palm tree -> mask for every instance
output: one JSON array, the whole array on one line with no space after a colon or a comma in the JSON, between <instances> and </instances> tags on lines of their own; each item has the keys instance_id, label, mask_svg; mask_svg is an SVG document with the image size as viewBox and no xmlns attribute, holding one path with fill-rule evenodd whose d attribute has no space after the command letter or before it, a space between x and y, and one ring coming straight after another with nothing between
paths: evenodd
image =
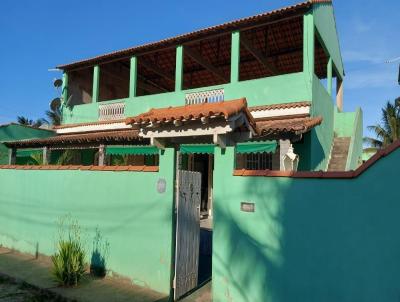
<instances>
[{"instance_id":1,"label":"palm tree","mask_svg":"<svg viewBox=\"0 0 400 302\"><path fill-rule=\"evenodd\" d=\"M389 145L400 138L400 96L392 103L389 101L382 110L382 116L381 123L376 125L366 127L375 134L376 138L368 137L364 137L364 142L368 145L373 148L378 149L385 147Z\"/></svg>"},{"instance_id":2,"label":"palm tree","mask_svg":"<svg viewBox=\"0 0 400 302\"><path fill-rule=\"evenodd\" d=\"M17 122L21 125L25 125L33 127L38 128L45 124L46 124L47 121L46 120L42 118L35 121L26 117L22 116L17 116Z\"/></svg>"},{"instance_id":3,"label":"palm tree","mask_svg":"<svg viewBox=\"0 0 400 302\"><path fill-rule=\"evenodd\" d=\"M59 109L58 108L54 110L47 110L45 113L49 121L48 123L52 125L60 125L61 123L61 113Z\"/></svg>"}]
</instances>

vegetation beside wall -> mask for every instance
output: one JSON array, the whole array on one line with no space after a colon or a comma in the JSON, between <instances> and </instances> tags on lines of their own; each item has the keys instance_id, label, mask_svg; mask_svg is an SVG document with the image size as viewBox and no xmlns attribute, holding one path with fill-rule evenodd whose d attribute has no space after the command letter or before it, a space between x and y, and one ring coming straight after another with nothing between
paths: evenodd
<instances>
[{"instance_id":1,"label":"vegetation beside wall","mask_svg":"<svg viewBox=\"0 0 400 302\"><path fill-rule=\"evenodd\" d=\"M87 245L84 250L91 251L92 239L98 230L106 238L109 245L107 268L121 275L129 277L134 283L167 294L170 290L172 247L173 184L174 150L166 149L160 157L160 172L105 172L70 170L28 170L0 169L0 244L24 252L35 254L37 246L38 252L49 256L55 254L54 244L57 233L57 219L68 213L77 220L82 229L82 236ZM158 179L165 179L167 185L165 193L157 192L157 183ZM85 260L90 264L90 258Z\"/></svg>"}]
</instances>

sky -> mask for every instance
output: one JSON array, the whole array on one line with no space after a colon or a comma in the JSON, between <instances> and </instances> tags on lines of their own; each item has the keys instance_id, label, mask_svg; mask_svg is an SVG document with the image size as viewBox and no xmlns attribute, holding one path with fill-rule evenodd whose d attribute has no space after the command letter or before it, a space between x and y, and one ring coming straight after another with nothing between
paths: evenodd
<instances>
[{"instance_id":1,"label":"sky","mask_svg":"<svg viewBox=\"0 0 400 302\"><path fill-rule=\"evenodd\" d=\"M29 1L1 0L0 5L0 124L15 121L18 114L34 119L42 117L48 108L50 100L59 95L52 85L53 78L59 78L61 73L48 70L58 65L149 42L278 8L300 2L287 0L204 0L200 1L168 0L157 0L136 1L122 0L104 1L100 0L86 1L79 0L57 1L43 0ZM353 111L358 107L362 107L364 114L364 126L378 123L380 119L380 110L386 102L400 96L400 87L397 82L397 75L400 62L389 64L384 62L390 59L400 57L400 0L333 0L341 50L345 66L344 111Z\"/></svg>"}]
</instances>

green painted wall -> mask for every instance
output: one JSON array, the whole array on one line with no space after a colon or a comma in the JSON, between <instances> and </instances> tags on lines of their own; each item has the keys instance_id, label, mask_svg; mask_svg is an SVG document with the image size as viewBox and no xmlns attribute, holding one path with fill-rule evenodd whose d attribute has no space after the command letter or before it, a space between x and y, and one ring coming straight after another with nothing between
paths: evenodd
<instances>
[{"instance_id":1,"label":"green painted wall","mask_svg":"<svg viewBox=\"0 0 400 302\"><path fill-rule=\"evenodd\" d=\"M8 149L2 142L21 139L36 138L43 138L47 137L54 136L54 132L42 129L37 129L30 127L20 125L16 124L9 124L0 126L0 164L8 164Z\"/></svg>"},{"instance_id":2,"label":"green painted wall","mask_svg":"<svg viewBox=\"0 0 400 302\"><path fill-rule=\"evenodd\" d=\"M314 18L315 27L316 27L322 39L324 44L328 51L339 74L343 79L344 75L344 69L340 49L338 34L336 27L336 25L333 7L331 3L322 3L320 4L314 4L312 13Z\"/></svg>"},{"instance_id":3,"label":"green painted wall","mask_svg":"<svg viewBox=\"0 0 400 302\"><path fill-rule=\"evenodd\" d=\"M339 112L335 110L335 122L334 132L337 137L350 137L351 139L349 149L348 158L346 166L346 170L353 170L357 168L361 162L362 158L363 146L363 114L361 109L357 108L355 112Z\"/></svg>"},{"instance_id":4,"label":"green painted wall","mask_svg":"<svg viewBox=\"0 0 400 302\"><path fill-rule=\"evenodd\" d=\"M334 124L334 106L331 98L325 88L320 82L318 78L314 74L313 85L313 95L311 111L311 116L322 116L323 119L322 124L311 130L311 151L310 170L326 170L332 145Z\"/></svg>"},{"instance_id":5,"label":"green painted wall","mask_svg":"<svg viewBox=\"0 0 400 302\"><path fill-rule=\"evenodd\" d=\"M110 242L109 269L129 278L136 284L149 287L162 293L169 294L170 290L172 250L173 246L173 207L174 149L167 149L160 157L160 169L159 173L141 172L114 172L38 170L0 170L0 244L25 252L34 253L36 244L39 243L39 252L48 255L53 254L57 229L56 220L67 213L77 219L82 227L88 253L91 251L95 228L98 227L102 236ZM165 178L167 186L166 192L161 194L155 189L158 178Z\"/></svg>"},{"instance_id":6,"label":"green painted wall","mask_svg":"<svg viewBox=\"0 0 400 302\"><path fill-rule=\"evenodd\" d=\"M181 106L185 104L185 94L190 92L203 91L219 88L225 88L225 99L229 100L246 97L250 106L310 100L311 96L311 91L305 84L305 75L301 72L296 73L259 79L227 84L173 92L145 96L133 97L126 99L86 104L75 106L71 110L67 108L63 108L63 124L98 121L98 106L101 104L109 104L115 102L126 102L125 116L133 116L145 112L153 108L161 108L171 106Z\"/></svg>"},{"instance_id":7,"label":"green painted wall","mask_svg":"<svg viewBox=\"0 0 400 302\"><path fill-rule=\"evenodd\" d=\"M393 190L386 189L397 186L400 155L400 149L382 159L357 179L304 179L253 177L232 177L234 148L227 148L224 155L217 147L215 156L214 187L213 279L213 302L232 301L238 302L261 301L285 302L300 301L314 302L393 301L398 300L400 289L400 241L397 231L400 227L400 202ZM240 202L255 202L255 213L240 212Z\"/></svg>"}]
</instances>

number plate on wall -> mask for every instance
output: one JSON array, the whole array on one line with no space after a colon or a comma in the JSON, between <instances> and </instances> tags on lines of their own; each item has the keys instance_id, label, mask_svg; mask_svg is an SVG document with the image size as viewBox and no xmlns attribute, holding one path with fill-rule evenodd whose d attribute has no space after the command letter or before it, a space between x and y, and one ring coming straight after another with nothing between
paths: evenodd
<instances>
[{"instance_id":1,"label":"number plate on wall","mask_svg":"<svg viewBox=\"0 0 400 302\"><path fill-rule=\"evenodd\" d=\"M254 203L246 202L241 202L241 211L246 212L255 212L255 205Z\"/></svg>"}]
</instances>

